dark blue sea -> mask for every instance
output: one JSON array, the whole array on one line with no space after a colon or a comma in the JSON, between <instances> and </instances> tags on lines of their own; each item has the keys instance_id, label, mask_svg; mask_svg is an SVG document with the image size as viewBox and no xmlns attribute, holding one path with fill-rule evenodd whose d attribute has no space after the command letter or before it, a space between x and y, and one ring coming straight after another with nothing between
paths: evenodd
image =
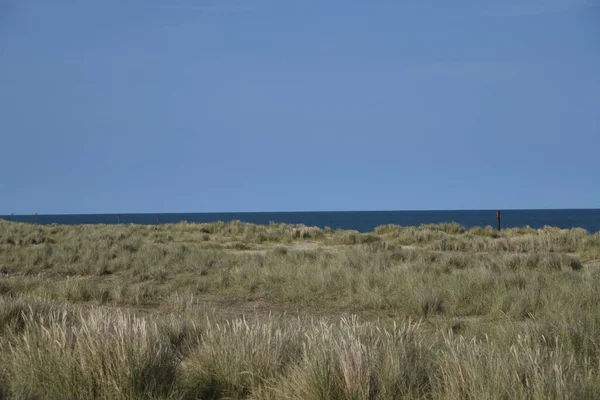
<instances>
[{"instance_id":1,"label":"dark blue sea","mask_svg":"<svg viewBox=\"0 0 600 400\"><path fill-rule=\"evenodd\" d=\"M258 224L268 224L272 221L277 223L302 224L309 226L328 227L335 229L352 229L367 233L379 225L392 224L407 226L418 226L422 224L432 224L446 222L456 222L468 228L475 226L497 226L496 210L462 210L460 211L371 211L327 212L260 212L238 213L175 213L155 214L121 214L119 220L116 214L48 215L28 215L0 216L3 219L28 223L73 225L82 224L158 224L176 223L184 221L197 223L238 220ZM547 226L566 228L580 227L592 232L600 232L600 209L561 209L559 210L503 210L501 216L502 228L529 226L533 228L540 228Z\"/></svg>"}]
</instances>

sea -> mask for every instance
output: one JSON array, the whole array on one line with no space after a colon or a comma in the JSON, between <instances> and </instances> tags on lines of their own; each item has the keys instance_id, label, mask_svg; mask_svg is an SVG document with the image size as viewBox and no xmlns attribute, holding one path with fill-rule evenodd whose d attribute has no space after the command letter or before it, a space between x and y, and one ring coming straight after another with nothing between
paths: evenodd
<instances>
[{"instance_id":1,"label":"sea","mask_svg":"<svg viewBox=\"0 0 600 400\"><path fill-rule=\"evenodd\" d=\"M455 222L468 228L476 226L497 226L497 210L475 210L439 211L345 211L295 212L242 212L220 213L197 213L85 214L43 215L5 215L0 218L8 220L28 223L73 225L88 224L142 224L149 225L177 223L186 221L192 223L202 223L222 221L227 222L237 220L250 223L266 225L272 223L300 224L325 228L356 230L362 232L372 232L376 226L391 224L403 226L418 226L424 224L433 224L449 222ZM501 228L529 226L536 229L551 226L566 229L577 227L585 229L591 233L600 232L600 209L550 209L538 210L531 209L527 210L501 210Z\"/></svg>"}]
</instances>

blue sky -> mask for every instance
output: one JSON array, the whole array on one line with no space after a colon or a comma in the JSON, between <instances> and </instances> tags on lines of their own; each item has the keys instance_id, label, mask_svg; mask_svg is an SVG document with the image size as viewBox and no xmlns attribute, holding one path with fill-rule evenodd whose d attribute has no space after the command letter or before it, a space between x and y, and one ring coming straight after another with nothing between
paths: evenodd
<instances>
[{"instance_id":1,"label":"blue sky","mask_svg":"<svg viewBox=\"0 0 600 400\"><path fill-rule=\"evenodd\" d=\"M0 0L0 214L144 212L560 208L600 208L600 1L425 1L199 0L90 1Z\"/></svg>"}]
</instances>

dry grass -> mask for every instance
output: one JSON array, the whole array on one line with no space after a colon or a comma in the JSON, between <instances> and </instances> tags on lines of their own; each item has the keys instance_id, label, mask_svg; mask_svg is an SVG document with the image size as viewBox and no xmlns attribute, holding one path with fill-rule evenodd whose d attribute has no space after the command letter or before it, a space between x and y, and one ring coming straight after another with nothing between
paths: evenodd
<instances>
[{"instance_id":1,"label":"dry grass","mask_svg":"<svg viewBox=\"0 0 600 400\"><path fill-rule=\"evenodd\" d=\"M285 225L258 226L244 223L182 224L159 226L37 226L0 221L0 398L176 398L359 399L600 398L600 233L590 234L580 229L511 229L498 233L489 228L466 229L453 223L412 228L384 226L369 234Z\"/></svg>"}]
</instances>

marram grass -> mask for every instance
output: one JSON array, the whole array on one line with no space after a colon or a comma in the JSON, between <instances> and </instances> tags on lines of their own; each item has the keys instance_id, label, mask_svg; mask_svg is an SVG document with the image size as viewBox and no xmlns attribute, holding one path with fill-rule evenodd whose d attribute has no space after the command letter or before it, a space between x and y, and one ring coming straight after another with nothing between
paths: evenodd
<instances>
[{"instance_id":1,"label":"marram grass","mask_svg":"<svg viewBox=\"0 0 600 400\"><path fill-rule=\"evenodd\" d=\"M577 229L512 229L496 232L490 228L466 229L455 223L417 227L382 226L369 234L285 225L260 226L241 223L96 226L38 226L0 221L0 398L33 399L159 398L166 399L222 398L289 399L514 399L600 399L600 234Z\"/></svg>"}]
</instances>

